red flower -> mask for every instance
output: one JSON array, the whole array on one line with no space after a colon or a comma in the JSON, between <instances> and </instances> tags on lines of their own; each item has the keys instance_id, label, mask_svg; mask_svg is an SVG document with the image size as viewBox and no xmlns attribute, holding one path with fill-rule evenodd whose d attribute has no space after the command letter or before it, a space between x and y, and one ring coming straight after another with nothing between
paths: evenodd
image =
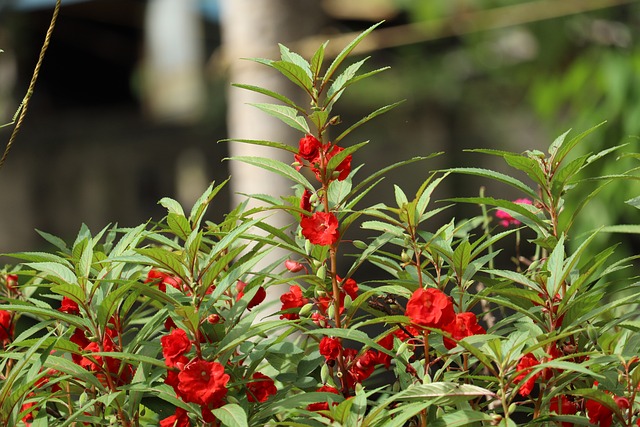
<instances>
[{"instance_id":1,"label":"red flower","mask_svg":"<svg viewBox=\"0 0 640 427\"><path fill-rule=\"evenodd\" d=\"M187 414L187 411L180 407L176 407L176 410L174 414L160 421L159 427L190 427L191 425L189 418Z\"/></svg>"},{"instance_id":2,"label":"red flower","mask_svg":"<svg viewBox=\"0 0 640 427\"><path fill-rule=\"evenodd\" d=\"M327 245L332 245L337 242L340 236L338 229L339 225L337 219L333 213L317 212L310 216L304 216L301 220L300 224L302 228L302 235L306 238L313 244L326 246Z\"/></svg>"},{"instance_id":3,"label":"red flower","mask_svg":"<svg viewBox=\"0 0 640 427\"><path fill-rule=\"evenodd\" d=\"M498 209L495 214L497 218L501 220L500 223L503 227L507 227L511 225L519 225L522 223L514 218L508 213L502 210ZM522 198L514 201L514 203L531 205L532 201L526 198Z\"/></svg>"},{"instance_id":4,"label":"red flower","mask_svg":"<svg viewBox=\"0 0 640 427\"><path fill-rule=\"evenodd\" d=\"M598 425L600 427L610 427L612 423L613 411L607 407L596 401L592 400L587 400L585 406L587 415L589 418L590 423Z\"/></svg>"},{"instance_id":5,"label":"red flower","mask_svg":"<svg viewBox=\"0 0 640 427\"><path fill-rule=\"evenodd\" d=\"M357 298L358 287L357 283L354 279L350 278L347 279L343 282L341 278L338 275L336 278L338 282L342 282L342 290L354 300Z\"/></svg>"},{"instance_id":6,"label":"red flower","mask_svg":"<svg viewBox=\"0 0 640 427\"><path fill-rule=\"evenodd\" d=\"M78 346L79 350L83 349L91 343L86 337L84 330L80 329L81 328L76 328L72 336L70 337L70 341L74 343ZM81 354L72 353L72 358L74 362L79 365L82 358Z\"/></svg>"},{"instance_id":7,"label":"red flower","mask_svg":"<svg viewBox=\"0 0 640 427\"><path fill-rule=\"evenodd\" d=\"M258 305L265 300L266 296L266 291L261 285L252 299L248 303L246 308L250 311L254 307ZM236 287L238 291L237 298L236 296L236 301L239 301L244 295L244 290L247 284L239 280L238 281Z\"/></svg>"},{"instance_id":8,"label":"red flower","mask_svg":"<svg viewBox=\"0 0 640 427\"><path fill-rule=\"evenodd\" d=\"M319 350L320 354L324 356L327 361L332 360L336 360L338 357L342 348L341 342L339 338L324 336L320 342L319 346Z\"/></svg>"},{"instance_id":9,"label":"red flower","mask_svg":"<svg viewBox=\"0 0 640 427\"><path fill-rule=\"evenodd\" d=\"M514 382L517 384L521 382L530 372L532 367L538 365L540 362L531 353L527 353L521 358L516 367L517 371L522 371L515 377ZM528 396L531 392L534 386L536 379L541 375L540 371L526 381L520 388L517 392L522 396Z\"/></svg>"},{"instance_id":10,"label":"red flower","mask_svg":"<svg viewBox=\"0 0 640 427\"><path fill-rule=\"evenodd\" d=\"M80 313L78 304L73 300L65 296L62 300L61 305L58 309L58 311L63 312L70 314L78 315Z\"/></svg>"},{"instance_id":11,"label":"red flower","mask_svg":"<svg viewBox=\"0 0 640 427\"><path fill-rule=\"evenodd\" d=\"M411 320L415 324L432 328L441 328L455 320L455 313L453 309L453 305L449 297L438 289L432 288L418 288L412 295L407 304L405 313Z\"/></svg>"},{"instance_id":12,"label":"red flower","mask_svg":"<svg viewBox=\"0 0 640 427\"><path fill-rule=\"evenodd\" d=\"M16 288L18 284L18 275L14 274L7 274L5 279L5 283L8 290L12 290Z\"/></svg>"},{"instance_id":13,"label":"red flower","mask_svg":"<svg viewBox=\"0 0 640 427\"><path fill-rule=\"evenodd\" d=\"M300 208L305 211L307 212L311 212L312 208L310 200L312 193L307 189L305 189L301 197L300 204ZM305 214L301 214L301 218L305 216Z\"/></svg>"},{"instance_id":14,"label":"red flower","mask_svg":"<svg viewBox=\"0 0 640 427\"><path fill-rule=\"evenodd\" d=\"M161 272L155 269L151 269L148 273L145 283L158 282L158 287L162 292L166 292L166 286L169 285L177 289L182 289L182 281L179 277L171 276L169 274Z\"/></svg>"},{"instance_id":15,"label":"red flower","mask_svg":"<svg viewBox=\"0 0 640 427\"><path fill-rule=\"evenodd\" d=\"M337 179L341 181L347 178L351 171L351 166L352 156L348 155L334 170L334 175L338 174L337 175ZM325 151L325 159L328 165L329 160L337 154L344 150L343 148L329 143L322 147ZM316 171L316 175L319 181L321 179Z\"/></svg>"},{"instance_id":16,"label":"red flower","mask_svg":"<svg viewBox=\"0 0 640 427\"><path fill-rule=\"evenodd\" d=\"M445 337L443 339L444 344L447 349L451 349L456 346L456 342L461 340L466 337L479 334L485 334L486 332L482 326L478 325L476 315L470 312L455 314L455 320L449 324L444 326L443 330L450 333L452 335L452 339Z\"/></svg>"},{"instance_id":17,"label":"red flower","mask_svg":"<svg viewBox=\"0 0 640 427\"><path fill-rule=\"evenodd\" d=\"M192 344L184 330L176 328L172 330L169 334L161 337L160 340L163 350L163 355L167 366L172 367L176 366L177 361L187 352L191 349Z\"/></svg>"},{"instance_id":18,"label":"red flower","mask_svg":"<svg viewBox=\"0 0 640 427\"><path fill-rule=\"evenodd\" d=\"M32 410L23 416L22 420L27 427L30 427L32 422L33 422L34 417L33 416L33 410ZM36 406L36 402L35 400L27 403L23 403L20 412L24 412ZM26 398L28 399L36 397L34 392L31 392L27 394Z\"/></svg>"},{"instance_id":19,"label":"red flower","mask_svg":"<svg viewBox=\"0 0 640 427\"><path fill-rule=\"evenodd\" d=\"M179 382L177 387L181 396L185 402L191 402L205 406L219 406L227 393L226 385L230 379L229 375L224 372L224 366L216 362L210 362L200 359L193 359L188 363L178 375Z\"/></svg>"},{"instance_id":20,"label":"red flower","mask_svg":"<svg viewBox=\"0 0 640 427\"><path fill-rule=\"evenodd\" d=\"M328 410L328 402L320 402L316 403L308 404L307 409L309 411L313 411ZM339 390L331 386L324 385L318 389L317 388L317 392L324 392L331 393L339 395L340 394ZM337 402L333 402L333 405L337 405Z\"/></svg>"},{"instance_id":21,"label":"red flower","mask_svg":"<svg viewBox=\"0 0 640 427\"><path fill-rule=\"evenodd\" d=\"M361 356L354 360L349 369L348 382L350 387L353 388L356 383L360 383L369 377L375 369L375 367L378 363L378 352L372 349L369 349Z\"/></svg>"},{"instance_id":22,"label":"red flower","mask_svg":"<svg viewBox=\"0 0 640 427\"><path fill-rule=\"evenodd\" d=\"M294 308L299 308L304 306L308 301L308 299L303 297L302 291L298 285L291 285L289 291L281 296L280 299L282 303L281 311L288 310ZM290 313L283 313L279 318L284 319L292 320L299 319L298 313L288 312Z\"/></svg>"},{"instance_id":23,"label":"red flower","mask_svg":"<svg viewBox=\"0 0 640 427\"><path fill-rule=\"evenodd\" d=\"M259 372L255 372L252 377L252 379L256 380L247 384L247 389L246 393L249 402L264 402L272 395L274 395L278 392L273 380L269 377Z\"/></svg>"},{"instance_id":24,"label":"red flower","mask_svg":"<svg viewBox=\"0 0 640 427\"><path fill-rule=\"evenodd\" d=\"M562 395L563 396L557 396L552 399L550 403L549 410L550 412L554 412L559 415L572 415L576 414L578 410L578 406L575 402L568 400L566 396ZM562 422L562 427L573 427L574 424L570 422Z\"/></svg>"},{"instance_id":25,"label":"red flower","mask_svg":"<svg viewBox=\"0 0 640 427\"><path fill-rule=\"evenodd\" d=\"M11 341L13 333L12 314L8 311L0 310L0 342L7 343Z\"/></svg>"},{"instance_id":26,"label":"red flower","mask_svg":"<svg viewBox=\"0 0 640 427\"><path fill-rule=\"evenodd\" d=\"M302 158L308 161L312 161L318 156L321 143L318 139L313 136L308 134L299 140L299 146L298 155Z\"/></svg>"}]
</instances>

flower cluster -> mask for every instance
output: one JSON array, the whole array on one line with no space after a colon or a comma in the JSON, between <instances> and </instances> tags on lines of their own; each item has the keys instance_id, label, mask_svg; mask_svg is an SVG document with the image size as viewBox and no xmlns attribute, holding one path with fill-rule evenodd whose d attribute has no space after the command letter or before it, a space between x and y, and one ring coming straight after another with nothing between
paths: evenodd
<instances>
[{"instance_id":1,"label":"flower cluster","mask_svg":"<svg viewBox=\"0 0 640 427\"><path fill-rule=\"evenodd\" d=\"M412 295L407 303L406 310L406 314L415 326L436 329L438 329L446 333L443 340L444 346L448 349L453 349L457 344L457 342L469 336L486 333L485 329L477 323L477 317L474 313L468 312L456 313L451 298L437 288L418 288Z\"/></svg>"},{"instance_id":2,"label":"flower cluster","mask_svg":"<svg viewBox=\"0 0 640 427\"><path fill-rule=\"evenodd\" d=\"M193 403L200 407L202 419L208 423L216 423L216 418L212 411L226 403L225 398L228 392L228 384L231 378L224 366L220 362L206 360L202 356L202 343L212 339L203 328L196 328L191 338L187 331L178 327L173 321L165 324L169 332L161 337L162 355L167 368L165 383L172 387L177 397L187 403ZM278 391L273 380L260 372L253 372L245 387L246 397L249 402L264 402ZM159 289L165 291L168 284L189 294L188 287L184 287L180 279L151 268L147 276L146 283L158 283ZM186 412L177 406L175 413L161 421L161 427L177 425L190 426ZM236 292L235 297L229 295L229 303L231 307L243 298L247 283L238 280L235 288ZM245 308L249 310L261 303L266 298L266 291L260 286ZM221 319L219 314L213 314L206 318L207 324L217 324ZM205 295L212 292L214 288L209 288Z\"/></svg>"},{"instance_id":3,"label":"flower cluster","mask_svg":"<svg viewBox=\"0 0 640 427\"><path fill-rule=\"evenodd\" d=\"M312 212L313 208L310 200L313 194L306 188L301 198L300 207L304 212L300 222L302 235L314 245L331 246L337 243L340 238L339 223L334 213L330 211L326 194L329 184L336 179L340 181L345 180L351 172L352 155L348 155L333 169L329 168L330 160L345 149L329 142L324 144L312 135L307 135L300 139L298 153L294 155L296 168L299 170L304 167L309 168L315 175L322 185L318 202L325 210Z\"/></svg>"}]
</instances>

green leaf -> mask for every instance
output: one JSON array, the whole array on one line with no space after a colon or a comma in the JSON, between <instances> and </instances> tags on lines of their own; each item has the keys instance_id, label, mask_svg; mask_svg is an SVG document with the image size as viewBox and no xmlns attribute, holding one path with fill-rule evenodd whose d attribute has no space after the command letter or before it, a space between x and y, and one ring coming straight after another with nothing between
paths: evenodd
<instances>
[{"instance_id":1,"label":"green leaf","mask_svg":"<svg viewBox=\"0 0 640 427\"><path fill-rule=\"evenodd\" d=\"M281 176L289 179L296 183L300 184L305 188L314 191L314 187L310 183L305 177L291 166L284 163L278 160L258 157L246 156L236 156L227 159L240 161L249 164L274 172Z\"/></svg>"},{"instance_id":2,"label":"green leaf","mask_svg":"<svg viewBox=\"0 0 640 427\"><path fill-rule=\"evenodd\" d=\"M36 262L34 263L26 263L27 266L36 270L40 271L45 274L47 279L55 283L60 284L66 283L73 284L78 284L77 278L73 272L67 266L53 262Z\"/></svg>"},{"instance_id":3,"label":"green leaf","mask_svg":"<svg viewBox=\"0 0 640 427\"><path fill-rule=\"evenodd\" d=\"M48 242L50 243L59 249L64 253L68 253L69 252L69 248L67 246L66 242L58 237L42 231L36 229L36 232Z\"/></svg>"},{"instance_id":4,"label":"green leaf","mask_svg":"<svg viewBox=\"0 0 640 427\"><path fill-rule=\"evenodd\" d=\"M559 143L554 142L549 150L551 155L551 160L552 164L561 163L569 152L583 139L591 133L606 123L606 120L576 136L566 143L563 142L568 132L562 135ZM556 152L551 154L552 149ZM554 145L557 146L557 151L554 146Z\"/></svg>"},{"instance_id":5,"label":"green leaf","mask_svg":"<svg viewBox=\"0 0 640 427\"><path fill-rule=\"evenodd\" d=\"M84 305L85 299L85 294L81 287L77 285L65 283L63 284L56 285L51 288L51 291L57 294L64 296L71 299L80 305Z\"/></svg>"},{"instance_id":6,"label":"green leaf","mask_svg":"<svg viewBox=\"0 0 640 427\"><path fill-rule=\"evenodd\" d=\"M220 191L227 183L230 179L228 178L220 184L214 188L215 182L212 182L202 195L198 199L194 204L190 212L189 221L192 224L190 229L195 230L199 228L203 216L207 208L211 202Z\"/></svg>"},{"instance_id":7,"label":"green leaf","mask_svg":"<svg viewBox=\"0 0 640 427\"><path fill-rule=\"evenodd\" d=\"M85 283L89 276L91 271L91 267L93 256L93 246L90 239L85 238L80 241L74 246L72 251L73 257L78 260L75 270L79 278L84 278L83 283Z\"/></svg>"},{"instance_id":8,"label":"green leaf","mask_svg":"<svg viewBox=\"0 0 640 427\"><path fill-rule=\"evenodd\" d=\"M438 399L438 405L447 405L454 404L458 401L470 400L476 397L483 396L494 397L495 393L481 387L469 384L462 384L450 382L434 382L432 383L415 385L397 393L395 399L398 400L413 400Z\"/></svg>"},{"instance_id":9,"label":"green leaf","mask_svg":"<svg viewBox=\"0 0 640 427\"><path fill-rule=\"evenodd\" d=\"M360 61L354 63L347 67L335 80L329 88L327 92L325 104L328 109L340 98L345 88L353 78L362 65L370 58L368 56Z\"/></svg>"},{"instance_id":10,"label":"green leaf","mask_svg":"<svg viewBox=\"0 0 640 427\"><path fill-rule=\"evenodd\" d=\"M218 142L237 142L250 144L255 145L271 147L284 150L293 153L298 153L298 148L291 145L278 142L262 140L238 139L223 139Z\"/></svg>"},{"instance_id":11,"label":"green leaf","mask_svg":"<svg viewBox=\"0 0 640 427\"><path fill-rule=\"evenodd\" d=\"M246 414L242 407L237 404L227 404L219 408L212 410L213 415L227 427L248 427L247 415Z\"/></svg>"},{"instance_id":12,"label":"green leaf","mask_svg":"<svg viewBox=\"0 0 640 427\"><path fill-rule=\"evenodd\" d=\"M486 425L493 421L493 416L482 412L470 410L459 410L445 413L434 422L429 423L429 427L458 427L482 425Z\"/></svg>"},{"instance_id":13,"label":"green leaf","mask_svg":"<svg viewBox=\"0 0 640 427\"><path fill-rule=\"evenodd\" d=\"M534 200L537 199L537 193L531 188L519 180L508 175L491 170L479 168L467 167L461 167L459 168L455 168L444 170L448 172L466 174L492 179L512 186L521 191Z\"/></svg>"},{"instance_id":14,"label":"green leaf","mask_svg":"<svg viewBox=\"0 0 640 427\"><path fill-rule=\"evenodd\" d=\"M611 233L636 234L640 234L640 225L636 224L621 224L619 225L605 226L598 229L600 232Z\"/></svg>"},{"instance_id":15,"label":"green leaf","mask_svg":"<svg viewBox=\"0 0 640 427\"><path fill-rule=\"evenodd\" d=\"M317 79L320 73L324 57L325 50L328 43L326 40L316 51L312 57L310 65L310 70L312 74L312 79L315 80Z\"/></svg>"},{"instance_id":16,"label":"green leaf","mask_svg":"<svg viewBox=\"0 0 640 427\"><path fill-rule=\"evenodd\" d=\"M138 253L148 258L151 264L163 268L180 277L184 277L186 272L186 267L181 258L174 253L162 248L144 248L136 250Z\"/></svg>"},{"instance_id":17,"label":"green leaf","mask_svg":"<svg viewBox=\"0 0 640 427\"><path fill-rule=\"evenodd\" d=\"M564 235L561 235L555 247L546 262L546 269L550 274L547 280L546 286L546 290L552 298L559 292L560 286L566 277L564 273L564 258L565 254L564 243Z\"/></svg>"},{"instance_id":18,"label":"green leaf","mask_svg":"<svg viewBox=\"0 0 640 427\"><path fill-rule=\"evenodd\" d=\"M317 129L324 129L326 125L328 119L329 111L327 110L316 110L318 111L314 111L310 116L309 114L309 120L314 124Z\"/></svg>"},{"instance_id":19,"label":"green leaf","mask_svg":"<svg viewBox=\"0 0 640 427\"><path fill-rule=\"evenodd\" d=\"M347 157L355 152L367 144L369 143L366 141L346 148L336 154L331 158L327 164L326 171L327 175L331 176L335 170Z\"/></svg>"},{"instance_id":20,"label":"green leaf","mask_svg":"<svg viewBox=\"0 0 640 427\"><path fill-rule=\"evenodd\" d=\"M51 262L65 265L70 266L68 260L57 255L45 252L20 252L18 253L13 253L3 254L3 255L22 260L26 261L39 262Z\"/></svg>"},{"instance_id":21,"label":"green leaf","mask_svg":"<svg viewBox=\"0 0 640 427\"><path fill-rule=\"evenodd\" d=\"M322 79L322 86L325 86L332 78L337 69L356 46L370 33L377 27L385 21L380 22L375 24L364 31L360 34L353 40L341 51L330 65Z\"/></svg>"},{"instance_id":22,"label":"green leaf","mask_svg":"<svg viewBox=\"0 0 640 427\"><path fill-rule=\"evenodd\" d=\"M633 198L626 201L624 202L638 209L640 209L640 196Z\"/></svg>"},{"instance_id":23,"label":"green leaf","mask_svg":"<svg viewBox=\"0 0 640 427\"><path fill-rule=\"evenodd\" d=\"M158 203L159 204L167 209L169 213L173 213L177 215L185 217L184 216L184 212L182 207L179 202L173 199L167 197L163 197Z\"/></svg>"},{"instance_id":24,"label":"green leaf","mask_svg":"<svg viewBox=\"0 0 640 427\"><path fill-rule=\"evenodd\" d=\"M298 111L295 109L290 107L273 104L263 103L252 103L248 104L256 107L270 115L277 118L289 126L305 134L309 134L310 132L308 124L304 118L298 115Z\"/></svg>"},{"instance_id":25,"label":"green leaf","mask_svg":"<svg viewBox=\"0 0 640 427\"><path fill-rule=\"evenodd\" d=\"M507 164L516 169L524 172L536 183L541 186L545 186L546 182L546 177L540 163L534 159L522 155L506 154L503 157Z\"/></svg>"},{"instance_id":26,"label":"green leaf","mask_svg":"<svg viewBox=\"0 0 640 427\"><path fill-rule=\"evenodd\" d=\"M310 94L312 93L313 85L310 75L310 71L306 70L294 63L283 61L274 61L269 65L277 70L291 81L303 89Z\"/></svg>"},{"instance_id":27,"label":"green leaf","mask_svg":"<svg viewBox=\"0 0 640 427\"><path fill-rule=\"evenodd\" d=\"M268 96L278 100L291 107L301 113L305 113L304 109L296 104L291 100L285 96L278 93L261 87L243 84L232 84L232 86L248 90Z\"/></svg>"},{"instance_id":28,"label":"green leaf","mask_svg":"<svg viewBox=\"0 0 640 427\"><path fill-rule=\"evenodd\" d=\"M310 79L313 79L312 73L310 68L310 64L303 57L297 53L290 50L282 44L278 44L280 50L282 62L283 61L294 64L303 69Z\"/></svg>"},{"instance_id":29,"label":"green leaf","mask_svg":"<svg viewBox=\"0 0 640 427\"><path fill-rule=\"evenodd\" d=\"M471 261L471 245L467 239L461 241L454 251L452 260L455 273L459 278L462 278L466 269ZM460 283L461 287L465 283Z\"/></svg>"},{"instance_id":30,"label":"green leaf","mask_svg":"<svg viewBox=\"0 0 640 427\"><path fill-rule=\"evenodd\" d=\"M551 156L552 158L555 156L559 149L562 145L567 136L571 131L571 128L564 133L556 138L549 147L548 152Z\"/></svg>"},{"instance_id":31,"label":"green leaf","mask_svg":"<svg viewBox=\"0 0 640 427\"><path fill-rule=\"evenodd\" d=\"M467 197L465 198L455 198L447 199L444 201L457 202L473 203L481 205L491 205L506 210L516 218L535 230L538 235L547 236L545 232L547 225L545 220L536 215L536 208L531 205L529 205L488 197Z\"/></svg>"},{"instance_id":32,"label":"green leaf","mask_svg":"<svg viewBox=\"0 0 640 427\"><path fill-rule=\"evenodd\" d=\"M341 133L338 137L333 140L336 144L349 134L351 132L360 126L364 124L377 116L387 112L396 107L404 102L404 100L382 107L378 109L361 119L357 122Z\"/></svg>"},{"instance_id":33,"label":"green leaf","mask_svg":"<svg viewBox=\"0 0 640 427\"><path fill-rule=\"evenodd\" d=\"M186 240L188 236L191 231L191 227L188 221L184 215L178 214L171 212L167 216L167 224L172 232L183 240Z\"/></svg>"}]
</instances>

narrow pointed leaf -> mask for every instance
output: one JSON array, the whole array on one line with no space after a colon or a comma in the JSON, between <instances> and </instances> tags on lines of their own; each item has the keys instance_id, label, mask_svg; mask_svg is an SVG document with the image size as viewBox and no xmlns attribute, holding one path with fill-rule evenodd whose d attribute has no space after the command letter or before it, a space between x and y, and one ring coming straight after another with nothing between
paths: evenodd
<instances>
[{"instance_id":1,"label":"narrow pointed leaf","mask_svg":"<svg viewBox=\"0 0 640 427\"><path fill-rule=\"evenodd\" d=\"M251 85L234 83L232 86L240 88L262 94L278 100L302 113L304 113L305 110L290 99L285 96L273 91L260 87Z\"/></svg>"},{"instance_id":2,"label":"narrow pointed leaf","mask_svg":"<svg viewBox=\"0 0 640 427\"><path fill-rule=\"evenodd\" d=\"M296 109L289 107L275 104L257 103L250 104L272 116L277 118L289 126L297 130L306 134L310 133L308 125L305 119L298 115L298 111Z\"/></svg>"},{"instance_id":3,"label":"narrow pointed leaf","mask_svg":"<svg viewBox=\"0 0 640 427\"><path fill-rule=\"evenodd\" d=\"M229 160L236 160L274 172L281 176L289 179L294 182L302 185L303 187L313 191L314 187L310 183L300 172L296 171L293 167L282 162L274 159L246 156L238 156L229 158Z\"/></svg>"},{"instance_id":4,"label":"narrow pointed leaf","mask_svg":"<svg viewBox=\"0 0 640 427\"><path fill-rule=\"evenodd\" d=\"M354 124L340 134L334 141L336 144L349 134L351 132L360 126L364 124L379 115L387 112L396 107L404 102L404 100L380 108L371 113Z\"/></svg>"},{"instance_id":5,"label":"narrow pointed leaf","mask_svg":"<svg viewBox=\"0 0 640 427\"><path fill-rule=\"evenodd\" d=\"M331 64L327 70L322 80L323 86L327 84L332 78L337 69L358 44L369 34L384 21L377 23L367 29L360 34L345 47L338 55Z\"/></svg>"}]
</instances>

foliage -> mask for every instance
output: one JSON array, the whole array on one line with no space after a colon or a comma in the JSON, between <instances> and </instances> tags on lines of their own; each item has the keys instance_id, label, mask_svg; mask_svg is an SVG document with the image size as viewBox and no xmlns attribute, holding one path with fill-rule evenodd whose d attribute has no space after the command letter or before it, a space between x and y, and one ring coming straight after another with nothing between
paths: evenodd
<instances>
[{"instance_id":1,"label":"foliage","mask_svg":"<svg viewBox=\"0 0 640 427\"><path fill-rule=\"evenodd\" d=\"M483 168L458 167L429 174L414 196L395 186L395 204L360 207L364 194L372 193L388 171L421 158L395 164L357 181L352 161L366 142L342 146L353 130L398 104L381 107L329 139L329 130L342 125L331 109L348 87L384 69L358 73L367 59L342 68L349 53L375 26L362 33L326 66L323 44L309 61L281 45L281 60L254 59L287 77L310 97L307 109L268 89L242 84L238 87L262 93L278 101L255 106L302 133L297 149L276 141L240 140L291 152L293 165L266 158L235 158L291 179L296 194L280 199L262 194L252 196L265 204L249 210L245 202L216 223L205 219L206 210L226 183L210 186L188 213L172 198L159 201L168 213L161 221L130 228L108 226L94 234L84 226L71 244L41 231L55 251L9 254L21 262L2 274L0 418L6 425L314 426L333 425L363 426L600 425L640 426L638 285L631 268L636 256L614 261L615 244L590 257L585 255L600 229L582 236L574 233L575 220L599 192L593 189L576 209L566 209L565 197L593 181L637 181L634 169L604 176L589 176L590 166L613 158L624 145L576 157L573 150L599 126L572 137L565 132L544 152L473 151L502 158L515 172L511 175ZM435 189L452 174L467 174L507 184L522 193L522 199L512 201L484 195L453 198L437 206L432 200ZM482 214L433 229L431 219L458 202L477 205ZM494 245L516 239L511 268L495 267L501 255ZM293 227L276 228L261 217L271 210L284 211L292 217ZM267 290L284 288L278 309L268 309ZM357 283L357 274L366 265L377 269L379 278ZM370 233L366 241L347 238L355 225ZM626 279L612 290L610 276L624 270ZM530 236L533 252L520 246L520 235Z\"/></svg>"}]
</instances>

